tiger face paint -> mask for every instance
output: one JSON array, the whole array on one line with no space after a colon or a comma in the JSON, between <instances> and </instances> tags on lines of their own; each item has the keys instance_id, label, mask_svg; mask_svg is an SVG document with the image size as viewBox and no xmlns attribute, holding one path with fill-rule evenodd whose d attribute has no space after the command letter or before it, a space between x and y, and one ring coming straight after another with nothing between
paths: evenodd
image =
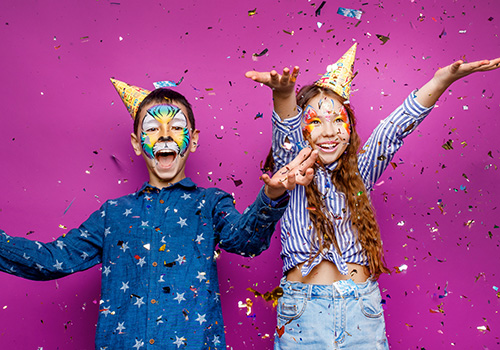
<instances>
[{"instance_id":1,"label":"tiger face paint","mask_svg":"<svg viewBox=\"0 0 500 350\"><path fill-rule=\"evenodd\" d=\"M155 105L147 110L142 122L141 143L144 153L150 158L164 165L174 160L177 155L183 157L189 145L190 139L190 134L187 119L181 109L173 105Z\"/></svg>"},{"instance_id":2,"label":"tiger face paint","mask_svg":"<svg viewBox=\"0 0 500 350\"><path fill-rule=\"evenodd\" d=\"M345 108L340 102L328 95L324 94L319 94L309 100L303 112L302 125L303 131L309 135L313 149L318 149L320 158L324 164L329 164L337 160L343 153L349 144L351 128L349 117Z\"/></svg>"}]
</instances>

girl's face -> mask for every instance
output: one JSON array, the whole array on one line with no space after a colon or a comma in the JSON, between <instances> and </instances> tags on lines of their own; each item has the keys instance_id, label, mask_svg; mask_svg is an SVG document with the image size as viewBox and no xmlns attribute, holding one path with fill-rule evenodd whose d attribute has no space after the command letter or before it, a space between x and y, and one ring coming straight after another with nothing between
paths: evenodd
<instances>
[{"instance_id":1,"label":"girl's face","mask_svg":"<svg viewBox=\"0 0 500 350\"><path fill-rule=\"evenodd\" d=\"M350 137L350 121L345 107L336 99L324 93L320 93L309 100L303 112L302 127L304 131L310 136L311 146L319 151L319 157L324 164L330 164L339 159L346 149L349 143Z\"/></svg>"}]
</instances>

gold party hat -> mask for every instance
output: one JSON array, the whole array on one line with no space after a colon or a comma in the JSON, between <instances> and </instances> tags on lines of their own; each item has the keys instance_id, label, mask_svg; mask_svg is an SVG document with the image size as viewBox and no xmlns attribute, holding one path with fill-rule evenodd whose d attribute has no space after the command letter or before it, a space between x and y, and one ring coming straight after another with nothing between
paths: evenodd
<instances>
[{"instance_id":1,"label":"gold party hat","mask_svg":"<svg viewBox=\"0 0 500 350\"><path fill-rule=\"evenodd\" d=\"M110 79L114 86L128 110L132 118L134 119L139 105L142 101L150 92L150 91L144 89L136 86L130 85L124 82L111 78Z\"/></svg>"},{"instance_id":2,"label":"gold party hat","mask_svg":"<svg viewBox=\"0 0 500 350\"><path fill-rule=\"evenodd\" d=\"M356 51L357 43L355 43L336 63L328 66L327 71L315 84L318 86L330 89L347 100L349 100L351 89L351 84L354 77L353 69Z\"/></svg>"}]
</instances>

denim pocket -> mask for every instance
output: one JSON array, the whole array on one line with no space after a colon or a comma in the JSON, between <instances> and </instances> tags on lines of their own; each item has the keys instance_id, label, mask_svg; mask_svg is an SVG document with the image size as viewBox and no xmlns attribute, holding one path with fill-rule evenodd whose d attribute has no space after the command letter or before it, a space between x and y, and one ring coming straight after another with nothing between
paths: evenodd
<instances>
[{"instance_id":1,"label":"denim pocket","mask_svg":"<svg viewBox=\"0 0 500 350\"><path fill-rule=\"evenodd\" d=\"M380 290L376 287L372 292L366 295L361 296L359 300L359 304L362 312L367 318L378 318L382 316L383 312L383 307L382 309Z\"/></svg>"},{"instance_id":2,"label":"denim pocket","mask_svg":"<svg viewBox=\"0 0 500 350\"><path fill-rule=\"evenodd\" d=\"M307 301L305 295L289 294L285 293L282 297L278 299L277 313L278 317L285 321L293 320L298 318L304 313L306 306Z\"/></svg>"}]
</instances>

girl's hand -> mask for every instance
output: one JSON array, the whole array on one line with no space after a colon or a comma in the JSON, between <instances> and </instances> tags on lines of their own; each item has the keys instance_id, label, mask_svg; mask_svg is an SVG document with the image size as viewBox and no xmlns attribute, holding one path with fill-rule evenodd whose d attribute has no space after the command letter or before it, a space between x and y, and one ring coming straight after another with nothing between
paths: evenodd
<instances>
[{"instance_id":1,"label":"girl's hand","mask_svg":"<svg viewBox=\"0 0 500 350\"><path fill-rule=\"evenodd\" d=\"M434 78L438 82L443 84L447 87L456 81L472 73L477 72L484 71L488 71L500 68L500 57L492 60L484 60L467 63L461 60L455 62L445 67L440 69L435 73Z\"/></svg>"},{"instance_id":2,"label":"girl's hand","mask_svg":"<svg viewBox=\"0 0 500 350\"><path fill-rule=\"evenodd\" d=\"M475 72L488 71L500 68L500 57L492 60L483 60L469 63L465 63L461 60L455 62L445 67L438 70L430 81L425 84L421 89L416 92L416 99L423 107L430 107L434 105L440 97L452 83Z\"/></svg>"},{"instance_id":3,"label":"girl's hand","mask_svg":"<svg viewBox=\"0 0 500 350\"><path fill-rule=\"evenodd\" d=\"M293 190L297 184L300 185L307 186L312 180L314 176L314 170L312 169L318 157L318 151L314 151L309 148L305 148L287 165L279 170L271 177L266 174L261 175L265 185L265 193L270 199L274 200L284 194L286 190Z\"/></svg>"},{"instance_id":4,"label":"girl's hand","mask_svg":"<svg viewBox=\"0 0 500 350\"><path fill-rule=\"evenodd\" d=\"M281 75L274 70L270 72L265 72L249 71L245 73L245 76L259 83L261 83L269 87L273 90L273 95L277 95L281 97L286 97L289 95L294 95L295 91L294 90L295 84L299 71L299 67L296 65L290 73L290 69L285 67Z\"/></svg>"}]
</instances>

